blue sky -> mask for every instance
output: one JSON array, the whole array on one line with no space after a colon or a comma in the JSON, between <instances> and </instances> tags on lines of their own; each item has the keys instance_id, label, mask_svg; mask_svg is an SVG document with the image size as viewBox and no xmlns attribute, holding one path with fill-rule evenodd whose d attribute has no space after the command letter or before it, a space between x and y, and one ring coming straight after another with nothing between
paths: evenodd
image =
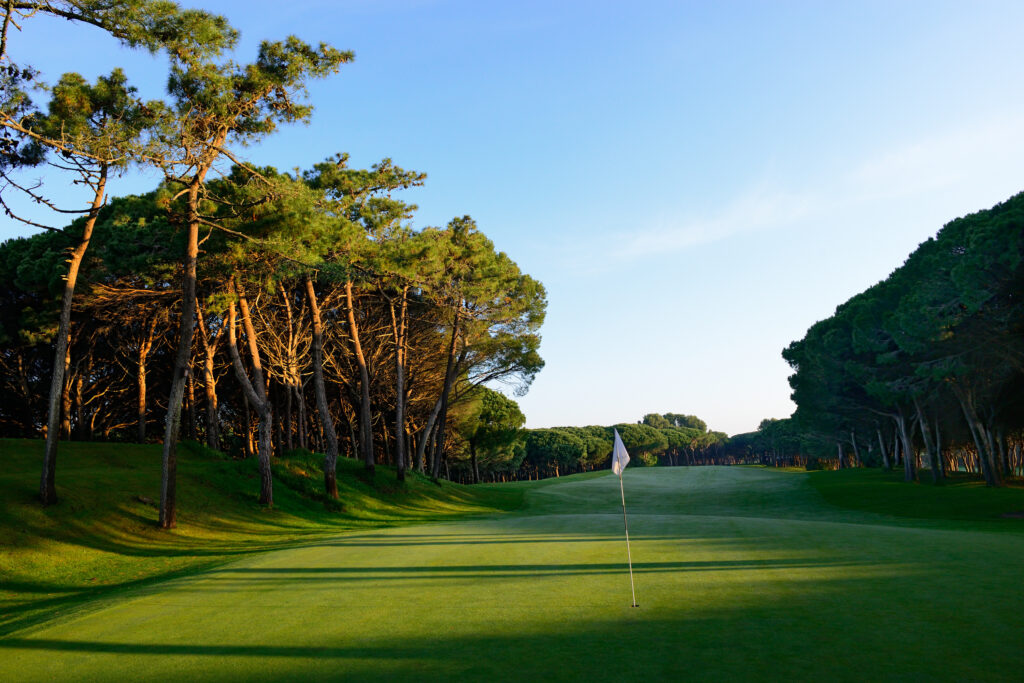
<instances>
[{"instance_id":1,"label":"blue sky","mask_svg":"<svg viewBox=\"0 0 1024 683\"><path fill-rule=\"evenodd\" d=\"M420 206L416 225L441 225L456 215L471 214L491 240L548 288L549 306L542 349L547 365L520 403L531 427L634 421L647 412L691 412L728 434L753 430L764 417L786 417L792 410L781 349L850 296L887 276L921 242L953 218L990 206L1024 189L1024 46L1024 2L509 2L365 0L275 2L203 2L205 8L224 14L244 35L235 59L251 60L259 40L295 35L356 51L356 60L336 76L309 88L316 109L311 125L288 128L244 154L258 163L305 168L338 151L351 152L353 164L368 165L385 156L428 174L427 184L404 197ZM91 78L121 64L146 96L160 97L166 74L161 59L125 51L95 30L32 18L11 42L11 54L55 77L73 69ZM112 190L117 195L151 189L156 178L123 177ZM0 221L0 238L28 233L23 227Z\"/></svg>"}]
</instances>

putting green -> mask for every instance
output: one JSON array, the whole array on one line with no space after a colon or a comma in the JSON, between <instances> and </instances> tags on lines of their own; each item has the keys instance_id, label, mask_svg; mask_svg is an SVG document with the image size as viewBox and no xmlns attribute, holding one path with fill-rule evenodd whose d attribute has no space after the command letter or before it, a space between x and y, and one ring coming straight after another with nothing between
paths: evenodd
<instances>
[{"instance_id":1,"label":"putting green","mask_svg":"<svg viewBox=\"0 0 1024 683\"><path fill-rule=\"evenodd\" d=\"M806 482L806 475L742 468L634 468L625 477L638 607L632 609L617 478L607 474L532 485L524 511L491 519L355 533L300 547L266 553L202 574L149 587L89 613L0 638L0 680L249 680L318 679L577 680L1019 680L1024 659L1024 593L1020 588L1024 536L978 528L953 528L829 508Z\"/></svg>"}]
</instances>

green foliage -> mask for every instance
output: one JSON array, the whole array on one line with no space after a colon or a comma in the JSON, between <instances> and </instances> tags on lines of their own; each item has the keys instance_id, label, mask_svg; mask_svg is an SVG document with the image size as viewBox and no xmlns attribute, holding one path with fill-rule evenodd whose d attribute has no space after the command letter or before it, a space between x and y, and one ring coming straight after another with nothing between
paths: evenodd
<instances>
[{"instance_id":1,"label":"green foliage","mask_svg":"<svg viewBox=\"0 0 1024 683\"><path fill-rule=\"evenodd\" d=\"M664 452L668 447L668 441L664 434L653 427L643 424L620 423L614 426L618 431L622 440L630 455L632 464L642 464L646 466L651 466L657 464L657 456Z\"/></svg>"},{"instance_id":2,"label":"green foliage","mask_svg":"<svg viewBox=\"0 0 1024 683\"><path fill-rule=\"evenodd\" d=\"M1010 472L997 442L1024 427L1024 422L1010 406L1020 404L1024 382L1024 313L1017 300L1024 280L1024 193L990 209L951 222L917 248L891 276L839 306L833 316L812 326L804 338L789 345L782 355L795 371L790 379L797 408L794 418L805 450L822 454L843 445L877 443L878 435L896 429L903 451L925 450L936 482L941 479L939 448L964 447L980 454L981 472L990 485L999 485ZM907 478L913 475L910 459L905 459Z\"/></svg>"},{"instance_id":3,"label":"green foliage","mask_svg":"<svg viewBox=\"0 0 1024 683\"><path fill-rule=\"evenodd\" d=\"M525 463L537 471L541 471L548 476L564 471L568 473L571 467L586 455L586 445L581 439L570 433L556 429L536 429L527 431Z\"/></svg>"}]
</instances>

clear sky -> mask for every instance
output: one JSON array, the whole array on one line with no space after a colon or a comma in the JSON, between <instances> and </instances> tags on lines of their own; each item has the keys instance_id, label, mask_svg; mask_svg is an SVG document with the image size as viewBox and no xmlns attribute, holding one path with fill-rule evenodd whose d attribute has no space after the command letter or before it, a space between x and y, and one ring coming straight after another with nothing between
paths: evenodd
<instances>
[{"instance_id":1,"label":"clear sky","mask_svg":"<svg viewBox=\"0 0 1024 683\"><path fill-rule=\"evenodd\" d=\"M520 404L531 427L635 421L648 412L695 413L717 430L732 434L753 430L764 417L787 417L792 409L781 350L848 298L888 275L920 243L953 218L993 205L1024 189L1024 4L1018 1L744 2L389 0L203 1L202 7L224 14L244 35L235 59L252 60L259 40L293 35L356 51L356 62L310 89L315 111L311 126L288 128L245 153L257 163L303 169L340 150L364 167L385 156L428 175L427 185L404 196L420 206L416 225L442 225L456 215L471 214L496 245L548 288L549 304L541 351L547 365ZM147 97L161 96L166 73L160 59L123 50L96 30L31 18L10 45L15 60L33 63L52 79L71 69L92 78L120 64ZM116 195L149 190L156 177L124 177L111 189ZM24 227L0 221L0 238L29 233Z\"/></svg>"}]
</instances>

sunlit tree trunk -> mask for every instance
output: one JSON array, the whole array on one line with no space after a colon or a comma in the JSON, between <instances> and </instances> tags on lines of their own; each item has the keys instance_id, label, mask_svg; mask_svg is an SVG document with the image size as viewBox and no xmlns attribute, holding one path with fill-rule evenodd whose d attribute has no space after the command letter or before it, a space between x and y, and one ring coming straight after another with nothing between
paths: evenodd
<instances>
[{"instance_id":1,"label":"sunlit tree trunk","mask_svg":"<svg viewBox=\"0 0 1024 683\"><path fill-rule=\"evenodd\" d=\"M408 303L407 298L408 286L401 289L401 302L397 316L394 303L390 302L390 311L394 338L396 370L396 404L394 428L395 442L395 462L397 478L400 482L405 479L406 459L405 418L405 364L406 324Z\"/></svg>"},{"instance_id":2,"label":"sunlit tree trunk","mask_svg":"<svg viewBox=\"0 0 1024 683\"><path fill-rule=\"evenodd\" d=\"M347 280L345 287L350 337L360 374L359 437L359 446L365 467L371 473L374 469L374 457L369 373L359 334L359 328L356 320L352 282Z\"/></svg>"},{"instance_id":3,"label":"sunlit tree trunk","mask_svg":"<svg viewBox=\"0 0 1024 683\"><path fill-rule=\"evenodd\" d=\"M203 373L203 382L206 402L206 442L208 447L215 450L220 450L220 424L215 369L216 346L222 337L220 331L212 342L201 308L197 306L198 325L204 352Z\"/></svg>"},{"instance_id":4,"label":"sunlit tree trunk","mask_svg":"<svg viewBox=\"0 0 1024 683\"><path fill-rule=\"evenodd\" d=\"M179 339L174 361L171 389L169 394L163 446L159 527L166 529L176 528L176 449L180 431L182 408L187 374L190 366L191 349L195 323L197 262L198 252L198 235L200 220L198 213L199 191L203 176L198 173L192 180L188 188L188 212L186 250L183 272L182 297L182 308L179 326Z\"/></svg>"},{"instance_id":5,"label":"sunlit tree trunk","mask_svg":"<svg viewBox=\"0 0 1024 683\"><path fill-rule=\"evenodd\" d=\"M447 411L451 388L455 378L456 366L455 351L459 334L459 313L456 312L453 321L451 339L449 346L445 376L441 399L441 409L438 420L437 427L438 434L433 457L431 475L434 479L438 479L440 463L443 454Z\"/></svg>"},{"instance_id":6,"label":"sunlit tree trunk","mask_svg":"<svg viewBox=\"0 0 1024 683\"><path fill-rule=\"evenodd\" d=\"M273 421L271 405L267 395L266 384L247 300L241 293L234 291L237 296L251 361L255 381L251 382L238 353L236 331L236 309L233 300L229 305L228 340L230 353L236 376L248 400L256 411L258 416L258 434L257 455L261 483L259 497L260 504L272 507L273 500L271 462Z\"/></svg>"},{"instance_id":7,"label":"sunlit tree trunk","mask_svg":"<svg viewBox=\"0 0 1024 683\"><path fill-rule=\"evenodd\" d=\"M146 439L147 404L147 359L153 344L153 340L157 320L155 315L150 321L146 331L139 344L139 356L137 360L137 388L138 396L137 419L137 439L139 443L145 443Z\"/></svg>"},{"instance_id":8,"label":"sunlit tree trunk","mask_svg":"<svg viewBox=\"0 0 1024 683\"><path fill-rule=\"evenodd\" d=\"M318 411L326 442L324 468L325 490L328 498L337 499L336 465L338 456L338 439L328 402L323 372L323 328L321 315L312 279L306 277L306 289L311 308L313 323L312 351L313 355L314 389Z\"/></svg>"},{"instance_id":9,"label":"sunlit tree trunk","mask_svg":"<svg viewBox=\"0 0 1024 683\"><path fill-rule=\"evenodd\" d=\"M108 168L103 165L97 182L93 201L83 229L82 237L70 255L68 271L66 276L54 355L53 373L49 392L47 430L39 492L40 500L43 505L50 505L57 502L55 483L55 474L59 432L61 400L65 384L66 358L69 350L70 320L74 293L78 275L84 256L88 248L100 209L104 201Z\"/></svg>"}]
</instances>

